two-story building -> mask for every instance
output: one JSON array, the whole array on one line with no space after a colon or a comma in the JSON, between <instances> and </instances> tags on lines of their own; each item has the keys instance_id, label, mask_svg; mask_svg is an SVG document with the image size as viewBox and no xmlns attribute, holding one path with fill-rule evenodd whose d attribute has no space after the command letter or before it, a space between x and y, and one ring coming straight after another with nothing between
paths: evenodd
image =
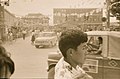
<instances>
[{"instance_id":1,"label":"two-story building","mask_svg":"<svg viewBox=\"0 0 120 79\"><path fill-rule=\"evenodd\" d=\"M5 6L0 6L0 39L4 41L6 40L9 28L11 31L12 27L16 26L15 25L18 21L18 20L15 15L10 12L3 7Z\"/></svg>"},{"instance_id":2,"label":"two-story building","mask_svg":"<svg viewBox=\"0 0 120 79\"><path fill-rule=\"evenodd\" d=\"M49 26L49 17L46 16L40 13L29 13L29 14L24 16L24 17L21 18L23 23L23 27L27 27L35 29L38 28L40 29L46 26Z\"/></svg>"},{"instance_id":3,"label":"two-story building","mask_svg":"<svg viewBox=\"0 0 120 79\"><path fill-rule=\"evenodd\" d=\"M101 20L103 16L103 14L102 9L92 8L54 8L53 13L54 14L53 17L53 21L54 25L58 25L59 27L59 24L62 28L61 24L62 26L62 23L64 28L64 25L67 25L67 27L70 27L66 24L66 23L80 27L82 30L85 30L89 28L93 28L94 30L99 29L101 28L102 24L102 20Z\"/></svg>"}]
</instances>

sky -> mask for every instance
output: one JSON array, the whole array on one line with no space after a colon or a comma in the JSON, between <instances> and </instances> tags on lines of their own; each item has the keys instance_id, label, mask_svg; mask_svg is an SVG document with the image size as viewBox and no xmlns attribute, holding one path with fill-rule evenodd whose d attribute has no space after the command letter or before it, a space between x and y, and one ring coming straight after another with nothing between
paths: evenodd
<instances>
[{"instance_id":1,"label":"sky","mask_svg":"<svg viewBox=\"0 0 120 79\"><path fill-rule=\"evenodd\" d=\"M8 10L14 14L18 15L19 16L25 15L29 13L39 13L37 12L47 15L51 15L53 11L53 8L82 8L80 7L84 8L89 7L93 7L97 8L98 6L98 8L102 6L103 4L103 0L10 0L10 6L7 7L6 5L6 7Z\"/></svg>"},{"instance_id":2,"label":"sky","mask_svg":"<svg viewBox=\"0 0 120 79\"><path fill-rule=\"evenodd\" d=\"M53 10L53 8L102 8L103 6L103 4L104 0L10 0L10 4L9 6L5 6L6 9L17 16L24 16L28 14L29 13L41 13L50 17L51 18L52 18Z\"/></svg>"}]
</instances>

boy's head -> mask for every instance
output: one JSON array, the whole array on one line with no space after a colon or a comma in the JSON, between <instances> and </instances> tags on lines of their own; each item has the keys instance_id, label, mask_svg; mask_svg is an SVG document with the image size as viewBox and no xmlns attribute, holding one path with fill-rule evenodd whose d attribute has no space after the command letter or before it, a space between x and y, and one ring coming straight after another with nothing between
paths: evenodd
<instances>
[{"instance_id":1,"label":"boy's head","mask_svg":"<svg viewBox=\"0 0 120 79\"><path fill-rule=\"evenodd\" d=\"M75 30L71 29L69 30L63 31L60 37L59 44L59 48L63 56L66 57L66 53L69 48L71 48L75 50L77 50L77 47L81 44L88 41L86 40L88 39L87 36L87 34L79 30Z\"/></svg>"}]
</instances>

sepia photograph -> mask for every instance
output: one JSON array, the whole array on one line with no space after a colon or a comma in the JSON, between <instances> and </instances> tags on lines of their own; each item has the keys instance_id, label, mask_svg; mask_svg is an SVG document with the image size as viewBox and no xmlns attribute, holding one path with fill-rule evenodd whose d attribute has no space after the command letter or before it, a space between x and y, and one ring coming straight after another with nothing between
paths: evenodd
<instances>
[{"instance_id":1,"label":"sepia photograph","mask_svg":"<svg viewBox=\"0 0 120 79\"><path fill-rule=\"evenodd\" d=\"M11 79L120 79L120 47L119 49L120 43L120 0L0 0L0 78Z\"/></svg>"}]
</instances>

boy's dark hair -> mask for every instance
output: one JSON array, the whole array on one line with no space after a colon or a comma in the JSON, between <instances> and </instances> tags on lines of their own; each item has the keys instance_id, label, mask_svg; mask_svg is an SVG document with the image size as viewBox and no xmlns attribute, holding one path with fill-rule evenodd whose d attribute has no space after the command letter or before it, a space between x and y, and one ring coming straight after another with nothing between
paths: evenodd
<instances>
[{"instance_id":1,"label":"boy's dark hair","mask_svg":"<svg viewBox=\"0 0 120 79\"><path fill-rule=\"evenodd\" d=\"M70 48L72 48L76 50L78 46L82 43L87 42L88 38L87 39L87 34L79 30L68 29L70 30L63 31L60 37L59 42L59 48L63 56L66 57L66 51Z\"/></svg>"},{"instance_id":2,"label":"boy's dark hair","mask_svg":"<svg viewBox=\"0 0 120 79\"><path fill-rule=\"evenodd\" d=\"M6 69L9 69L11 73L11 76L13 74L15 70L15 66L13 60L7 55L6 50L3 46L0 46L0 73L4 73L3 72L2 69L5 65ZM2 74L0 74L0 79L1 79L1 75L3 78ZM7 74L5 70L6 76ZM7 79L9 78L4 78Z\"/></svg>"}]
</instances>

